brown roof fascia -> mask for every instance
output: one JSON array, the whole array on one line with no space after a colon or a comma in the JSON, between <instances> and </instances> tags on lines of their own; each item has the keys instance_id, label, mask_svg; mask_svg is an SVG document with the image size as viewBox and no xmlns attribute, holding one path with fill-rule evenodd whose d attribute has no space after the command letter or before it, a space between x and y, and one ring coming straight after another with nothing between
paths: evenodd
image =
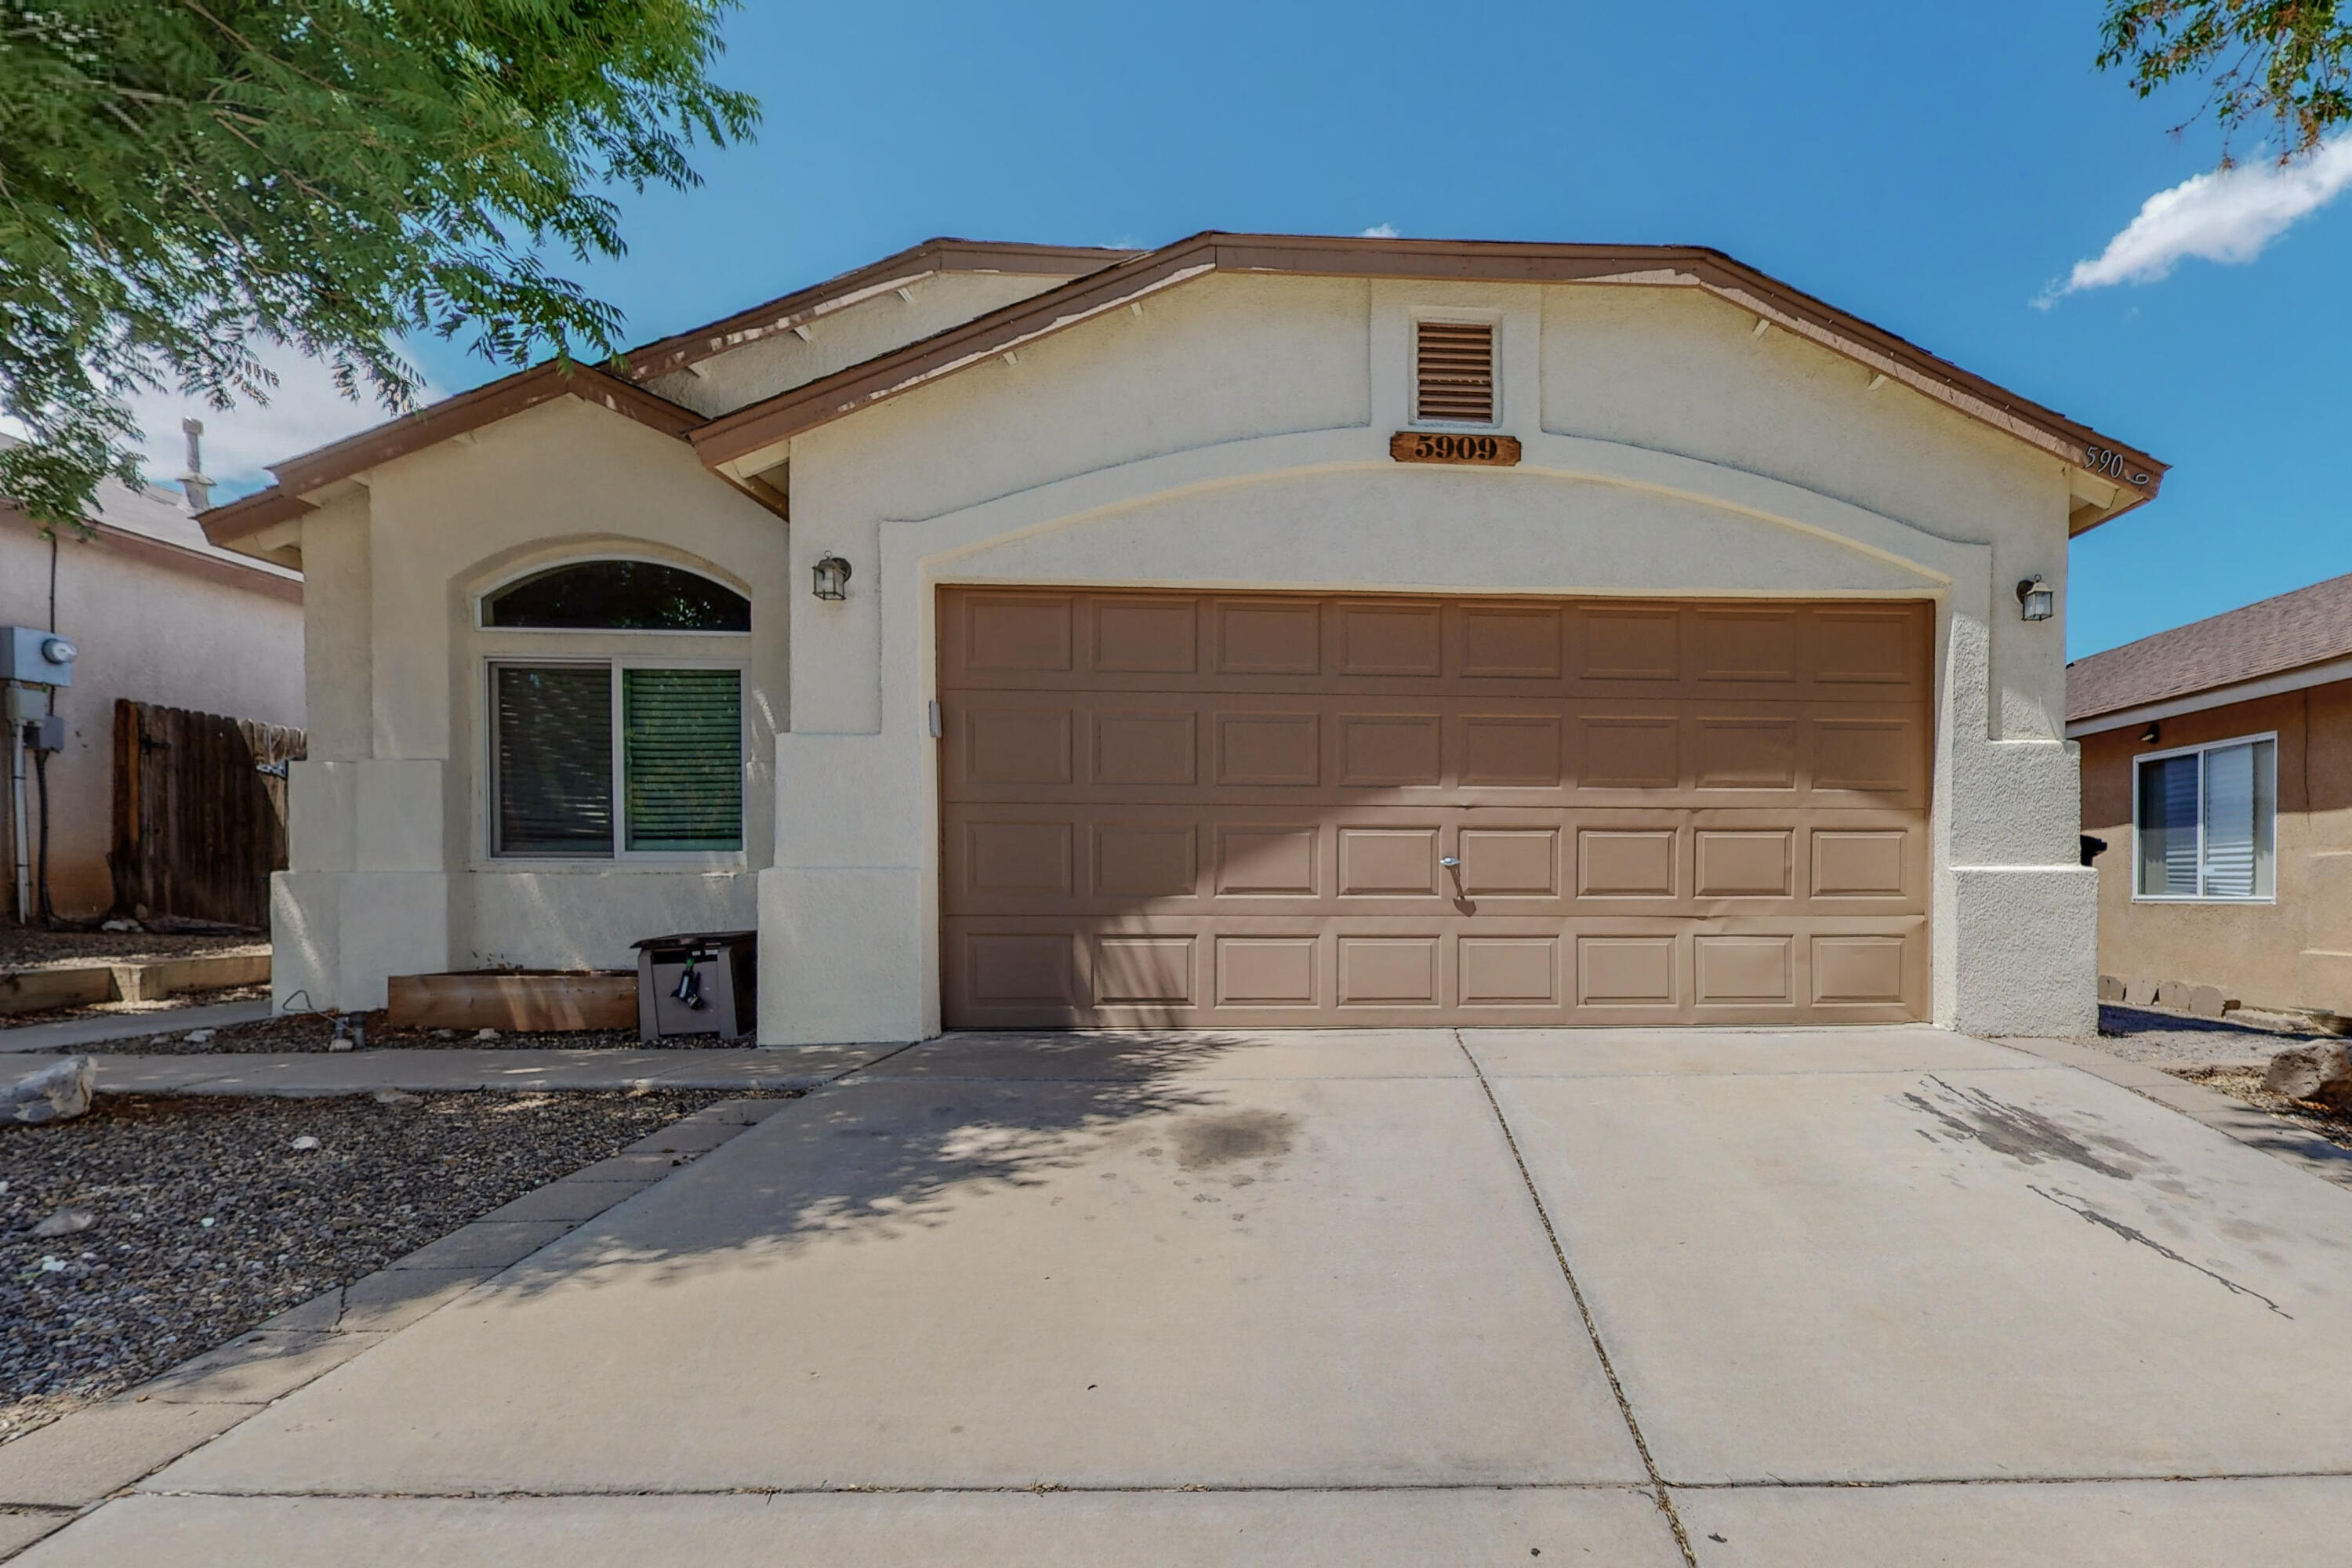
<instances>
[{"instance_id":1,"label":"brown roof fascia","mask_svg":"<svg viewBox=\"0 0 2352 1568\"><path fill-rule=\"evenodd\" d=\"M560 397L572 396L607 409L679 439L702 422L702 416L593 366L550 362L472 390L271 468L275 486L198 515L208 539L224 547L314 509L300 497L352 475Z\"/></svg>"},{"instance_id":2,"label":"brown roof fascia","mask_svg":"<svg viewBox=\"0 0 2352 1568\"><path fill-rule=\"evenodd\" d=\"M1412 240L1211 233L1191 237L845 371L712 420L690 437L707 464L720 464L1150 292L1211 270L1494 282L1578 281L1698 287L2080 468L2098 473L2129 500L2099 521L2155 497L2168 466L1708 247Z\"/></svg>"},{"instance_id":3,"label":"brown roof fascia","mask_svg":"<svg viewBox=\"0 0 2352 1568\"><path fill-rule=\"evenodd\" d=\"M231 549L236 542L256 536L281 523L297 519L316 509L313 505L275 485L196 514L196 520L211 543Z\"/></svg>"},{"instance_id":4,"label":"brown roof fascia","mask_svg":"<svg viewBox=\"0 0 2352 1568\"><path fill-rule=\"evenodd\" d=\"M667 374L790 329L861 300L939 272L1017 273L1064 276L1090 274L1142 253L1134 250L986 242L939 237L813 286L630 352L625 374L639 382Z\"/></svg>"}]
</instances>

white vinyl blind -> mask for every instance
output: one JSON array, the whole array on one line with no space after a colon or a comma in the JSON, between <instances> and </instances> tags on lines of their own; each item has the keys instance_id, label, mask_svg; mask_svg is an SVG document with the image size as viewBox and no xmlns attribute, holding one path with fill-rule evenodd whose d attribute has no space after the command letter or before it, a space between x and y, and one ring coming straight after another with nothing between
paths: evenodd
<instances>
[{"instance_id":1,"label":"white vinyl blind","mask_svg":"<svg viewBox=\"0 0 2352 1568\"><path fill-rule=\"evenodd\" d=\"M2265 739L2221 744L2139 763L2137 821L2139 895L2143 897L2256 899L2272 897L2274 886L2275 742Z\"/></svg>"},{"instance_id":2,"label":"white vinyl blind","mask_svg":"<svg viewBox=\"0 0 2352 1568\"><path fill-rule=\"evenodd\" d=\"M2204 847L2203 894L2213 897L2252 897L2254 889L2254 832L2253 747L2239 746L2204 752Z\"/></svg>"}]
</instances>

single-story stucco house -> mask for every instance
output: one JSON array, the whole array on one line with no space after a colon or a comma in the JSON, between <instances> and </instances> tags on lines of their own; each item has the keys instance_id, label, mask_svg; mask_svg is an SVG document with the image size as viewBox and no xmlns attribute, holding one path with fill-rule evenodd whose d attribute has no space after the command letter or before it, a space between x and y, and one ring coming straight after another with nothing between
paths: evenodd
<instances>
[{"instance_id":1,"label":"single-story stucco house","mask_svg":"<svg viewBox=\"0 0 2352 1568\"><path fill-rule=\"evenodd\" d=\"M2226 1006L2352 1016L2352 576L2347 574L2076 660L2069 668L2067 733L2080 742L2084 773L2083 831L2109 846L2100 857L2100 968L2108 998L2220 1011Z\"/></svg>"},{"instance_id":2,"label":"single-story stucco house","mask_svg":"<svg viewBox=\"0 0 2352 1568\"><path fill-rule=\"evenodd\" d=\"M2066 542L2154 496L2164 469L2151 458L1709 249L1208 234L1145 253L934 241L594 369L535 368L281 466L271 488L206 514L215 542L306 572L311 756L292 781L292 867L276 885L277 986L344 1007L381 1005L388 975L503 965L625 965L632 940L679 930L757 927L762 1042L891 1041L961 1026L1941 1022L1984 1033L2080 1033L2095 1019L2095 874L2078 864L2077 758L2063 736Z\"/></svg>"}]
</instances>

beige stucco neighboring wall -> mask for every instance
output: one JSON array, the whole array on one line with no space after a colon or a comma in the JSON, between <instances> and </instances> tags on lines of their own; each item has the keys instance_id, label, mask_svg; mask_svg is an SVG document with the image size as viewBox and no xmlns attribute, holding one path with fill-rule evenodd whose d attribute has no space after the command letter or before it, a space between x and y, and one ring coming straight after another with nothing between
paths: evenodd
<instances>
[{"instance_id":1,"label":"beige stucco neighboring wall","mask_svg":"<svg viewBox=\"0 0 2352 1568\"><path fill-rule=\"evenodd\" d=\"M2068 490L2063 466L1811 346L1753 334L1753 317L1685 290L1468 285L1214 275L795 437L792 444L794 579L826 550L845 554L858 571L846 604L803 606L793 621L795 728L780 740L777 863L761 879L763 1040L903 1039L938 1028L936 766L927 723L937 586L969 582L1567 594L1906 595L1937 602L1940 668L1933 908L1936 1017L1990 1033L2080 1033L2094 1016L2094 881L2075 863L2075 756L2061 735L2063 623L2021 624L2011 588L2035 572L2063 588ZM1500 333L1502 428L1525 446L1516 469L1426 471L1391 461L1387 436L1404 425L1410 322L1423 310L1495 321Z\"/></svg>"},{"instance_id":2,"label":"beige stucco neighboring wall","mask_svg":"<svg viewBox=\"0 0 2352 1568\"><path fill-rule=\"evenodd\" d=\"M49 873L53 907L63 917L82 918L107 913L114 900L106 856L112 844L113 711L118 698L296 727L304 723L303 613L297 584L211 555L103 530L91 539L67 532L57 542L57 628L79 649L71 684L57 695L56 710L67 719L67 746L48 765L52 816ZM48 627L51 546L25 518L0 505L0 625ZM0 791L0 920L13 915L13 875L5 791ZM37 835L39 816L34 803L29 837Z\"/></svg>"},{"instance_id":3,"label":"beige stucco neighboring wall","mask_svg":"<svg viewBox=\"0 0 2352 1568\"><path fill-rule=\"evenodd\" d=\"M684 445L580 400L560 399L372 471L363 488L303 520L319 712L333 714L291 781L291 867L274 889L279 993L302 988L320 1005L381 1006L387 974L489 967L625 967L634 963L630 942L677 930L738 928L752 923L755 872L767 863L775 813L771 757L787 712L783 523L703 468ZM487 693L491 659L608 657L739 664L746 673L745 850L691 861L507 859L488 854ZM480 630L478 596L509 579L567 560L616 555L666 562L714 576L751 598L751 631L744 636Z\"/></svg>"},{"instance_id":4,"label":"beige stucco neighboring wall","mask_svg":"<svg viewBox=\"0 0 2352 1568\"><path fill-rule=\"evenodd\" d=\"M2125 980L2214 986L2245 1005L2352 1014L2352 682L2338 682L2164 719L2157 743L2143 741L2144 724L2084 736L2083 832L2105 839L2110 847L2099 858L2101 973ZM2277 734L2276 896L2266 901L2141 900L2135 898L2134 763L2142 754L2269 732Z\"/></svg>"}]
</instances>

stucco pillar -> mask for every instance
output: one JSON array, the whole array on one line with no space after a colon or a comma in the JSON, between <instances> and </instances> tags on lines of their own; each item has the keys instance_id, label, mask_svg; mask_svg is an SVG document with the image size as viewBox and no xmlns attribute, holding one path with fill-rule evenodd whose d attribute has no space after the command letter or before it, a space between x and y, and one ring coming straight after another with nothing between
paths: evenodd
<instances>
[{"instance_id":1,"label":"stucco pillar","mask_svg":"<svg viewBox=\"0 0 2352 1568\"><path fill-rule=\"evenodd\" d=\"M1968 1033L1991 1036L2076 1036L2096 1029L2097 877L2079 864L2079 748L2057 738L1992 739L1990 616L1997 595L1954 605L1946 639L1934 830L1937 840L1937 882L1931 910L1935 958L1935 1020Z\"/></svg>"},{"instance_id":2,"label":"stucco pillar","mask_svg":"<svg viewBox=\"0 0 2352 1568\"><path fill-rule=\"evenodd\" d=\"M784 734L778 736L776 865L759 874L760 1044L905 1043L938 1031L926 984L930 928L919 782L928 764L928 741L888 731L879 734Z\"/></svg>"},{"instance_id":3,"label":"stucco pillar","mask_svg":"<svg viewBox=\"0 0 2352 1568\"><path fill-rule=\"evenodd\" d=\"M280 1006L299 990L312 1006L355 1009L382 1007L390 974L442 972L449 967L449 879L443 860L442 763L434 759L296 763L289 773L289 870L272 877L273 997Z\"/></svg>"}]
</instances>

